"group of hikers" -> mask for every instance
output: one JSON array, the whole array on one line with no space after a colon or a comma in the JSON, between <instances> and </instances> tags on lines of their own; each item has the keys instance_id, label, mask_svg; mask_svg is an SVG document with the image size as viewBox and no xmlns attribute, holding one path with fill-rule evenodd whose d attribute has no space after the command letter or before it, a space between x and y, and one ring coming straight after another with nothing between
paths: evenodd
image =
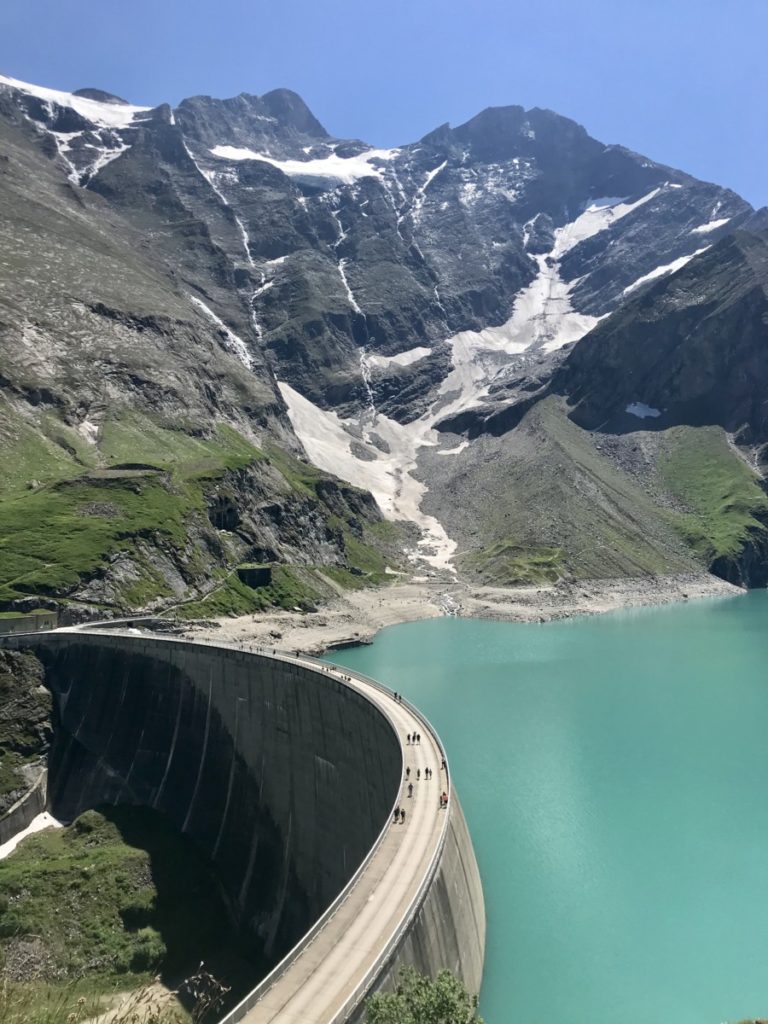
<instances>
[{"instance_id":1,"label":"group of hikers","mask_svg":"<svg viewBox=\"0 0 768 1024\"><path fill-rule=\"evenodd\" d=\"M396 806L393 812L393 823L399 823L404 824L406 816L406 811L404 807ZM412 799L414 787L411 777L412 769L408 765L405 769L405 779L407 783L407 797ZM421 734L416 732L406 734L406 745L421 745ZM448 794L444 789L439 795L439 806L441 810L448 807ZM431 780L433 776L433 770L429 767L424 767L423 772L425 781ZM403 696L394 690L393 699L398 703L403 703ZM422 774L422 768L415 768L415 778L417 782L421 780ZM447 766L445 758L441 758L441 769L447 773Z\"/></svg>"},{"instance_id":2,"label":"group of hikers","mask_svg":"<svg viewBox=\"0 0 768 1024\"><path fill-rule=\"evenodd\" d=\"M398 806L393 810L393 823L404 823L406 816L406 809ZM407 766L405 770L405 778L408 782L407 789L408 798L412 798L414 789L413 781L411 781L411 767ZM439 802L440 809L445 809L448 804L448 793L444 790L440 793ZM433 776L433 770L428 767L424 767L424 777L425 781L431 780ZM421 768L415 769L415 777L417 782L421 780L422 772ZM442 769L447 771L445 759L442 759Z\"/></svg>"}]
</instances>

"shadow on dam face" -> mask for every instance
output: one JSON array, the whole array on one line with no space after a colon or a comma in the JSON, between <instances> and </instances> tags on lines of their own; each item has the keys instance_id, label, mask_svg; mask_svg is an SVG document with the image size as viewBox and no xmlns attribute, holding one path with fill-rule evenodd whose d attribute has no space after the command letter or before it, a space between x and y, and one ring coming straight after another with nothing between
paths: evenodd
<instances>
[{"instance_id":1,"label":"shadow on dam face","mask_svg":"<svg viewBox=\"0 0 768 1024\"><path fill-rule=\"evenodd\" d=\"M332 676L254 654L148 638L61 633L15 641L35 651L45 666L46 682L54 695L55 726L49 766L49 807L55 816L66 821L99 804L131 804L151 807L165 815L212 860L233 921L255 959L268 967L280 960L308 930L348 882L376 840L397 797L402 771L402 749L393 728L370 701Z\"/></svg>"}]
</instances>

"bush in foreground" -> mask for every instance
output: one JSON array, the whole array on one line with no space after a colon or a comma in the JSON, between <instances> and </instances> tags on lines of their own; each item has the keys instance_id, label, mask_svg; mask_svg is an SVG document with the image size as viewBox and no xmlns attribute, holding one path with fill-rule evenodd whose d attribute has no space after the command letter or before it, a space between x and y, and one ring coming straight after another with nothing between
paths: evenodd
<instances>
[{"instance_id":1,"label":"bush in foreground","mask_svg":"<svg viewBox=\"0 0 768 1024\"><path fill-rule=\"evenodd\" d=\"M478 997L469 994L460 981L447 970L441 971L434 980L423 975L412 967L402 967L400 971L395 993L374 995L368 1000L366 1008L366 1024L484 1024L477 1014Z\"/></svg>"}]
</instances>

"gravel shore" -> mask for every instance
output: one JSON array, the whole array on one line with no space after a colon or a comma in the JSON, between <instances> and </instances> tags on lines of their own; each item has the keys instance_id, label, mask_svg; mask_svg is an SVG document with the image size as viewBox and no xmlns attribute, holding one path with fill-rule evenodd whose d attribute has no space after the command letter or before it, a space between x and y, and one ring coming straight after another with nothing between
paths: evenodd
<instances>
[{"instance_id":1,"label":"gravel shore","mask_svg":"<svg viewBox=\"0 0 768 1024\"><path fill-rule=\"evenodd\" d=\"M594 580L540 587L498 588L455 582L408 582L377 589L346 591L316 612L306 613L278 611L230 619L217 620L215 625L190 625L188 633L191 637L214 640L218 639L256 644L282 652L322 653L330 649L370 642L380 629L400 623L446 615L521 622L543 622L580 615L594 615L625 608L655 605L707 597L737 596L745 591L712 576L703 574L630 579Z\"/></svg>"}]
</instances>

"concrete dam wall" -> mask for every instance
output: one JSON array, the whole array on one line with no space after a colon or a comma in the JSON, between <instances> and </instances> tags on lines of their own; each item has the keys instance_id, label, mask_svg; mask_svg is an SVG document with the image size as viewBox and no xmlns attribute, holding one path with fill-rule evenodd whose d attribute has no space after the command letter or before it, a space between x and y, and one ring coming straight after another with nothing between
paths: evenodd
<instances>
[{"instance_id":1,"label":"concrete dam wall","mask_svg":"<svg viewBox=\"0 0 768 1024\"><path fill-rule=\"evenodd\" d=\"M482 892L471 843L457 798L440 814L424 805L419 809L432 831L390 828L393 807L403 796L404 735L387 704L400 708L386 692L375 693L327 668L225 647L95 630L8 637L4 646L31 648L44 664L55 707L54 739L49 763L48 807L56 817L66 821L101 803L144 804L165 814L203 849L215 864L234 922L265 964L283 964L227 1018L228 1022L280 1020L287 985L302 993L324 973L314 966L307 976L306 934L339 903L358 920L354 899L367 911L392 857L415 858L413 891L404 893L395 931L384 921L379 944L366 927L367 948L357 975L337 994L328 994L327 1011L316 996L308 1020L352 1020L359 1016L361 998L372 990L390 987L400 963L411 963L430 975L447 966L478 992L482 975L485 927ZM321 938L333 950L350 930L342 927L343 913L334 913ZM329 993L341 974L329 970ZM280 993L275 1012L268 1005ZM333 938L334 923L344 934Z\"/></svg>"}]
</instances>

